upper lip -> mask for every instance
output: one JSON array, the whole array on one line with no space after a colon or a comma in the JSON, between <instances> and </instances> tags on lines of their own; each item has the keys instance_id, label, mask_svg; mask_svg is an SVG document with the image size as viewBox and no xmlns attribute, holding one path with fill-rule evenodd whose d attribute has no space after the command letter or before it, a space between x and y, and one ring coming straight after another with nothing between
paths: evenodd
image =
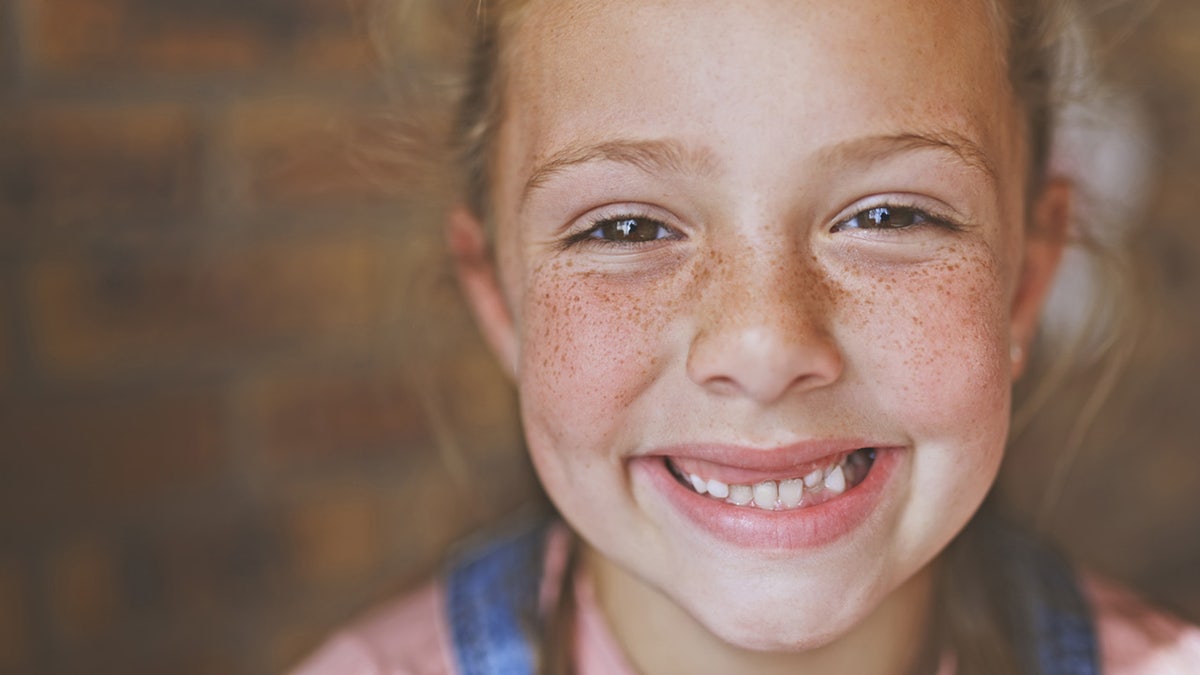
<instances>
[{"instance_id":1,"label":"upper lip","mask_svg":"<svg viewBox=\"0 0 1200 675\"><path fill-rule=\"evenodd\" d=\"M715 443L689 443L658 447L642 454L649 457L684 458L695 459L736 469L764 472L777 472L786 471L800 465L815 463L866 448L884 449L895 445L864 439L816 439L767 448Z\"/></svg>"}]
</instances>

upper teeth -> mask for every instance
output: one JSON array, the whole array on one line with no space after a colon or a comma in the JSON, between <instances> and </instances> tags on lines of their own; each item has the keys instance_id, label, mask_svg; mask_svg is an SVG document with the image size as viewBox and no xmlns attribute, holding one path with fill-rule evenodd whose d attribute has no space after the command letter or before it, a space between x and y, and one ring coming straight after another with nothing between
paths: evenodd
<instances>
[{"instance_id":1,"label":"upper teeth","mask_svg":"<svg viewBox=\"0 0 1200 675\"><path fill-rule=\"evenodd\" d=\"M717 498L723 499L729 496L729 486L723 482L713 479L707 481L705 486L708 493ZM703 494L704 492L698 489Z\"/></svg>"},{"instance_id":2,"label":"upper teeth","mask_svg":"<svg viewBox=\"0 0 1200 675\"><path fill-rule=\"evenodd\" d=\"M779 500L782 506L786 508L793 508L799 505L802 499L803 494L804 484L801 479L789 479L780 482L779 487Z\"/></svg>"},{"instance_id":3,"label":"upper teeth","mask_svg":"<svg viewBox=\"0 0 1200 675\"><path fill-rule=\"evenodd\" d=\"M707 479L695 474L686 474L688 480L695 491L740 506L752 505L760 509L769 510L788 509L798 507L804 499L804 494L820 492L826 490L835 495L844 492L846 488L846 478L842 465L844 459L824 469L818 468L803 476L778 481L766 480L751 484L727 484L715 479Z\"/></svg>"},{"instance_id":4,"label":"upper teeth","mask_svg":"<svg viewBox=\"0 0 1200 675\"><path fill-rule=\"evenodd\" d=\"M845 490L846 485L844 473L842 468L839 464L827 475L824 481L825 487L838 495Z\"/></svg>"}]
</instances>

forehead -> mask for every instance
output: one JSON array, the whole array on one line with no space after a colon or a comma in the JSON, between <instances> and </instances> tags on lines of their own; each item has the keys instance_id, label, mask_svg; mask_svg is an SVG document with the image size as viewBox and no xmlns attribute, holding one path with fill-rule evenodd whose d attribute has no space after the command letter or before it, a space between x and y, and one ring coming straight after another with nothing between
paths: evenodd
<instances>
[{"instance_id":1,"label":"forehead","mask_svg":"<svg viewBox=\"0 0 1200 675\"><path fill-rule=\"evenodd\" d=\"M753 0L568 1L533 0L510 36L500 153L504 166L500 182L519 180L519 175L568 144L623 138L674 138L709 148L726 161L756 161L755 152L817 156L822 148L870 135L950 132L970 139L994 155L996 165L1010 164L1011 128L1015 109L1004 63L1004 50L990 2L955 0Z\"/></svg>"}]
</instances>

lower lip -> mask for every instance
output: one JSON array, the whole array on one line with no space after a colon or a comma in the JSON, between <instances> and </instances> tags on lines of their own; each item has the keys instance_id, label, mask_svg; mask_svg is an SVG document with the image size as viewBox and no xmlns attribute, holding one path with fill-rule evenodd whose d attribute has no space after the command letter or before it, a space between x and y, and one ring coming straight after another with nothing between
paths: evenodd
<instances>
[{"instance_id":1,"label":"lower lip","mask_svg":"<svg viewBox=\"0 0 1200 675\"><path fill-rule=\"evenodd\" d=\"M672 506L686 518L717 538L740 547L764 549L802 549L824 546L849 535L866 522L882 500L885 489L901 460L902 452L899 448L877 449L876 458L867 475L862 481L838 497L814 506L788 510L768 511L752 507L734 505L700 494L680 484L671 473L662 457L646 457L633 460L630 467L636 481L645 481L660 494L664 495Z\"/></svg>"}]
</instances>

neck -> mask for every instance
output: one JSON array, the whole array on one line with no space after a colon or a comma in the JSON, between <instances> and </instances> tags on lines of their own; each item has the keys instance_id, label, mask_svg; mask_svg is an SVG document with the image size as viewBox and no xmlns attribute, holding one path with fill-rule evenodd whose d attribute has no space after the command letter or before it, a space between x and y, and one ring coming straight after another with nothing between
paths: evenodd
<instances>
[{"instance_id":1,"label":"neck","mask_svg":"<svg viewBox=\"0 0 1200 675\"><path fill-rule=\"evenodd\" d=\"M662 675L685 672L701 675L735 672L759 675L850 672L868 675L908 675L931 671L938 655L926 647L933 595L933 571L929 565L887 596L875 610L847 633L822 647L796 652L765 652L741 648L721 640L665 595L648 586L588 547L582 552L585 572L591 574L598 604L632 666L643 675Z\"/></svg>"}]
</instances>

